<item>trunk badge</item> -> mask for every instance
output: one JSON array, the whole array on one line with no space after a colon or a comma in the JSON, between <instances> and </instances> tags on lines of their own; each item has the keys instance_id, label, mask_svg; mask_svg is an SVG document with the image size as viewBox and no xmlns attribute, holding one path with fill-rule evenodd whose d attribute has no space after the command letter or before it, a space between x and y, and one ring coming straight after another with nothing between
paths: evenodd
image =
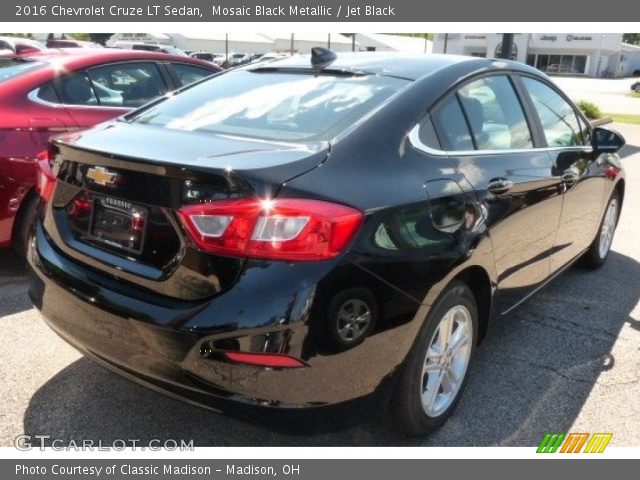
<instances>
[{"instance_id":1,"label":"trunk badge","mask_svg":"<svg viewBox=\"0 0 640 480\"><path fill-rule=\"evenodd\" d=\"M117 173L111 172L103 167L96 166L89 168L85 177L91 180L95 183L99 185L106 186L114 186L116 183L118 175Z\"/></svg>"}]
</instances>

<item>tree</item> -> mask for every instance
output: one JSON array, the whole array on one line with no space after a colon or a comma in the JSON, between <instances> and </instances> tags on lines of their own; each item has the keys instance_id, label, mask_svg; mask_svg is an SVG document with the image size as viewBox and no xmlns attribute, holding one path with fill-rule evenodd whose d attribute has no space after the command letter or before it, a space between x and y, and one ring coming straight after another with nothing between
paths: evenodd
<instances>
[{"instance_id":1,"label":"tree","mask_svg":"<svg viewBox=\"0 0 640 480\"><path fill-rule=\"evenodd\" d=\"M88 41L89 39L89 34L87 33L69 33L68 35L72 38L76 40L83 41Z\"/></svg>"},{"instance_id":2,"label":"tree","mask_svg":"<svg viewBox=\"0 0 640 480\"><path fill-rule=\"evenodd\" d=\"M623 36L623 42L631 44L636 45L640 44L640 33L624 33Z\"/></svg>"},{"instance_id":3,"label":"tree","mask_svg":"<svg viewBox=\"0 0 640 480\"><path fill-rule=\"evenodd\" d=\"M105 45L107 40L109 40L113 34L114 33L89 33L89 37L91 41L101 44L101 45Z\"/></svg>"}]
</instances>

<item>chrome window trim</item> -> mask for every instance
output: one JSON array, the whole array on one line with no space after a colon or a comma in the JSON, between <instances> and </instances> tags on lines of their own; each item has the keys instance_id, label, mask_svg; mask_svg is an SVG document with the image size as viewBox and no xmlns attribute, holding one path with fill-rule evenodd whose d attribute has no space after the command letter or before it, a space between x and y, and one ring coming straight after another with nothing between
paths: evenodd
<instances>
[{"instance_id":1,"label":"chrome window trim","mask_svg":"<svg viewBox=\"0 0 640 480\"><path fill-rule=\"evenodd\" d=\"M587 145L581 146L553 147L538 147L522 149L486 150L442 150L431 147L425 144L420 140L419 133L421 125L419 122L411 130L407 136L411 145L418 150L433 156L482 156L491 155L514 154L530 152L535 153L549 151L576 151L593 152L593 148Z\"/></svg>"},{"instance_id":2,"label":"chrome window trim","mask_svg":"<svg viewBox=\"0 0 640 480\"><path fill-rule=\"evenodd\" d=\"M41 87L39 87L27 93L27 98L31 101L38 104L52 108L65 108L88 109L95 109L119 111L126 110L131 111L136 107L118 107L110 106L94 105L96 106L88 105L82 105L50 102L42 99L37 96Z\"/></svg>"}]
</instances>

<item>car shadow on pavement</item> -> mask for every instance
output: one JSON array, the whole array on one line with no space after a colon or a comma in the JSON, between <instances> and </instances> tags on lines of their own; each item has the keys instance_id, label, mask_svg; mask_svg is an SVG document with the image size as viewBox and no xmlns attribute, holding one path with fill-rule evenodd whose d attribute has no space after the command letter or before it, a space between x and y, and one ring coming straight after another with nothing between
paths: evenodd
<instances>
[{"instance_id":1,"label":"car shadow on pavement","mask_svg":"<svg viewBox=\"0 0 640 480\"><path fill-rule=\"evenodd\" d=\"M600 373L613 368L636 368L631 365L618 365L612 348L625 324L640 330L640 323L629 315L638 302L640 293L631 280L640 278L640 264L634 259L612 251L606 265L596 272L574 267L509 316L494 321L490 326L487 338L478 350L466 390L455 413L439 431L423 439L408 439L393 432L385 419L389 414L356 404L353 416L343 415L336 422L328 412L326 422L314 423L311 428L299 428L307 424L304 413L289 417L265 412L262 418L241 419L242 414L222 415L175 401L123 379L87 359L78 360L54 376L33 395L24 416L24 432L31 435L47 435L67 441L89 439L109 444L116 439L138 439L142 442L157 439L192 440L195 446L417 445L440 446L535 446L546 432L568 432L595 384L602 384Z\"/></svg>"},{"instance_id":2,"label":"car shadow on pavement","mask_svg":"<svg viewBox=\"0 0 640 480\"><path fill-rule=\"evenodd\" d=\"M636 154L640 153L640 146L632 145L628 144L623 147L624 148L620 151L619 155L621 159L624 159L632 156Z\"/></svg>"},{"instance_id":3,"label":"car shadow on pavement","mask_svg":"<svg viewBox=\"0 0 640 480\"><path fill-rule=\"evenodd\" d=\"M20 258L11 250L0 250L0 290L0 318L27 310L33 307L26 293L28 289L27 269L25 260Z\"/></svg>"}]
</instances>

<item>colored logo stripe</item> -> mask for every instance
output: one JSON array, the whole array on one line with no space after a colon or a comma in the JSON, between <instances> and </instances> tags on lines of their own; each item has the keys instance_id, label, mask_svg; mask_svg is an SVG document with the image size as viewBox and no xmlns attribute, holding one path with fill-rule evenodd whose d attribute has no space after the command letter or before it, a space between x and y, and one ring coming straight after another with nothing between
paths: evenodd
<instances>
[{"instance_id":1,"label":"colored logo stripe","mask_svg":"<svg viewBox=\"0 0 640 480\"><path fill-rule=\"evenodd\" d=\"M565 437L565 433L547 433L544 437L537 450L537 453L555 453L561 444Z\"/></svg>"},{"instance_id":2,"label":"colored logo stripe","mask_svg":"<svg viewBox=\"0 0 640 480\"><path fill-rule=\"evenodd\" d=\"M561 448L560 453L579 453L589 437L589 433L573 433L568 435L566 440Z\"/></svg>"},{"instance_id":3,"label":"colored logo stripe","mask_svg":"<svg viewBox=\"0 0 640 480\"><path fill-rule=\"evenodd\" d=\"M556 453L560 447L559 453L593 453L603 453L610 441L613 435L612 433L603 433L599 432L591 435L588 433L572 433L568 434L560 433L547 433L542 440L537 449L537 453Z\"/></svg>"},{"instance_id":4,"label":"colored logo stripe","mask_svg":"<svg viewBox=\"0 0 640 480\"><path fill-rule=\"evenodd\" d=\"M586 447L583 453L603 453L605 449L610 441L613 435L612 433L594 433L591 438Z\"/></svg>"}]
</instances>

